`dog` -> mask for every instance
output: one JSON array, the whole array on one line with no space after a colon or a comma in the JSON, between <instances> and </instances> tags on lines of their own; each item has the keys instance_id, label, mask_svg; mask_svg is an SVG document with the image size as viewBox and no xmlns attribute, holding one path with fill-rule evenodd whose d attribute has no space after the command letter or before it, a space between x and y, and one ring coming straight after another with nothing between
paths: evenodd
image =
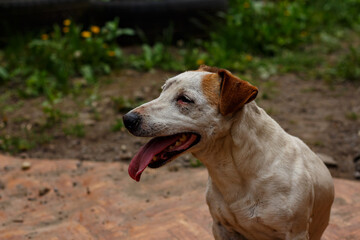
<instances>
[{"instance_id":1,"label":"dog","mask_svg":"<svg viewBox=\"0 0 360 240\"><path fill-rule=\"evenodd\" d=\"M124 125L133 135L141 137L155 137L142 147L129 164L129 175L138 182L145 167L158 168L185 153L190 152L206 166L209 174L206 193L206 199L213 221L213 234L216 240L254 239L258 240L267 239L320 239L329 222L331 208L334 198L334 188L332 178L327 168L317 155L302 140L287 133L262 109L253 100L257 97L258 89L249 83L235 76L230 71L203 65L195 71L187 71L167 80L159 97L134 109L123 116Z\"/></svg>"}]
</instances>

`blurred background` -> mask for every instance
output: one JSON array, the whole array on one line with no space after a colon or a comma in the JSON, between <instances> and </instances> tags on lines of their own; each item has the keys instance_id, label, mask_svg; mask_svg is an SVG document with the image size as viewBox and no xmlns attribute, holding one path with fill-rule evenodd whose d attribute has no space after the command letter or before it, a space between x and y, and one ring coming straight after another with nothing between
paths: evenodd
<instances>
[{"instance_id":1,"label":"blurred background","mask_svg":"<svg viewBox=\"0 0 360 240\"><path fill-rule=\"evenodd\" d=\"M132 0L0 0L0 153L25 158L72 158L88 161L129 161L145 140L133 137L124 130L121 118L124 113L137 106L158 96L163 82L168 78L186 70L195 69L202 64L228 69L259 87L260 91L257 102L290 133L298 136L326 160L333 176L353 179L360 177L356 164L359 159L360 141L360 0L299 0L295 1L275 0ZM191 167L201 167L201 163L189 155L171 164L174 168Z\"/></svg>"}]
</instances>

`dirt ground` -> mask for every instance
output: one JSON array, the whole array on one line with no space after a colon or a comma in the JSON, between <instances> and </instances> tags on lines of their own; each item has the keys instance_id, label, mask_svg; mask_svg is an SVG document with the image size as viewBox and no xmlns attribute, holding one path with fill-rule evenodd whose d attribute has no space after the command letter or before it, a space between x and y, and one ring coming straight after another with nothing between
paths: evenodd
<instances>
[{"instance_id":1,"label":"dirt ground","mask_svg":"<svg viewBox=\"0 0 360 240\"><path fill-rule=\"evenodd\" d=\"M272 76L269 80L256 81L255 85L259 86L260 92L257 101L258 105L266 110L289 133L299 137L309 145L315 152L325 154L332 157L339 165L330 169L334 177L353 179L354 166L353 159L360 153L360 85L348 82L330 85L321 80L307 80L295 75ZM123 161L128 162L136 152L148 139L138 138L131 135L124 130L115 132L111 130L116 120L121 119L123 113L116 110L114 99L120 97L145 102L158 96L160 92L160 87L167 78L178 74L173 72L154 71L147 73L143 73L130 70L123 70L105 78L97 89L85 90L85 93L77 97L67 96L56 106L63 112L73 116L55 127L47 130L47 134L53 138L50 142L36 147L30 150L15 154L23 158L38 158L59 159L70 158L82 160L111 162L116 161ZM7 126L0 130L0 134L18 135L24 134L21 129L33 129L42 124L45 118L40 106L44 99L39 98L23 101L17 109L7 114ZM63 130L68 124L80 123L85 126L85 137L68 136ZM171 170L175 171L180 168L194 166L194 159L190 156L185 156L167 166ZM17 105L18 99L9 99L7 104Z\"/></svg>"},{"instance_id":2,"label":"dirt ground","mask_svg":"<svg viewBox=\"0 0 360 240\"><path fill-rule=\"evenodd\" d=\"M205 168L181 168L176 172L168 172L167 168L153 169L146 169L139 183L127 176L127 162L100 162L63 159L58 161L42 159L21 159L0 155L0 240L54 240L65 239L88 240L111 240L115 239L128 240L209 240L214 239L211 231L212 221L205 199L205 191L208 174ZM334 178L335 200L332 208L329 226L321 239L326 240L358 240L360 236L359 226L360 222L360 182ZM28 163L28 167L24 169L24 163Z\"/></svg>"}]
</instances>

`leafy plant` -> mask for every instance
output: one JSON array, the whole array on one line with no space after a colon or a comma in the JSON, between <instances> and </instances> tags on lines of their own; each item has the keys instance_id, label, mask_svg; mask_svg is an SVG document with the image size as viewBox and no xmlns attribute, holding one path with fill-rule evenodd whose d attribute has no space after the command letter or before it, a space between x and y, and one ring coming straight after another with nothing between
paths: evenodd
<instances>
[{"instance_id":1,"label":"leafy plant","mask_svg":"<svg viewBox=\"0 0 360 240\"><path fill-rule=\"evenodd\" d=\"M31 97L41 95L49 96L57 92L68 93L72 86L71 77L76 76L82 76L86 80L87 84L93 84L97 81L96 76L110 73L111 68L121 66L124 62L124 57L121 50L115 41L121 36L134 34L133 30L129 29L120 29L118 26L119 19L106 23L104 27L92 26L85 31L81 26L74 24L68 19L66 19L63 26L55 25L51 33L43 33L40 38L32 40L28 44L24 45L22 51L6 51L9 61L7 70L0 68L0 79L7 79L17 77L26 79L22 94ZM19 54L16 58L14 54Z\"/></svg>"},{"instance_id":2,"label":"leafy plant","mask_svg":"<svg viewBox=\"0 0 360 240\"><path fill-rule=\"evenodd\" d=\"M190 165L192 168L196 168L201 167L203 166L202 162L196 158L190 158Z\"/></svg>"},{"instance_id":3,"label":"leafy plant","mask_svg":"<svg viewBox=\"0 0 360 240\"><path fill-rule=\"evenodd\" d=\"M131 99L126 98L122 97L116 97L112 98L114 106L116 112L125 113L138 106L141 105L142 102L137 102Z\"/></svg>"},{"instance_id":4,"label":"leafy plant","mask_svg":"<svg viewBox=\"0 0 360 240\"><path fill-rule=\"evenodd\" d=\"M276 2L268 1L233 0L228 13L223 16L226 26L220 28L211 35L213 41L220 45L222 49L226 49L226 51L235 53L242 52L248 52L254 54L262 54L271 55L276 53L285 48L291 49L296 47L308 40L308 27L309 23L308 18L307 9L302 1L280 1ZM206 49L211 51L211 47Z\"/></svg>"},{"instance_id":5,"label":"leafy plant","mask_svg":"<svg viewBox=\"0 0 360 240\"><path fill-rule=\"evenodd\" d=\"M344 56L338 63L336 67L336 74L344 79L354 81L360 81L360 48L356 49L353 47L351 47L349 53Z\"/></svg>"},{"instance_id":6,"label":"leafy plant","mask_svg":"<svg viewBox=\"0 0 360 240\"><path fill-rule=\"evenodd\" d=\"M116 132L120 131L124 129L124 125L122 119L117 119L115 123L114 124L113 126L112 124L111 130L114 132Z\"/></svg>"},{"instance_id":7,"label":"leafy plant","mask_svg":"<svg viewBox=\"0 0 360 240\"><path fill-rule=\"evenodd\" d=\"M72 125L63 129L63 131L66 135L71 136L79 137L80 138L85 137L85 128L84 124L77 123L77 124Z\"/></svg>"},{"instance_id":8,"label":"leafy plant","mask_svg":"<svg viewBox=\"0 0 360 240\"><path fill-rule=\"evenodd\" d=\"M138 55L134 55L130 57L129 65L137 69L142 70L150 70L154 68L161 68L167 70L178 70L182 69L181 64L177 63L174 57L170 52L169 48L165 45L159 42L155 43L155 45L151 46L147 44L142 45L142 54Z\"/></svg>"},{"instance_id":9,"label":"leafy plant","mask_svg":"<svg viewBox=\"0 0 360 240\"><path fill-rule=\"evenodd\" d=\"M61 122L62 120L63 119L67 117L67 115L63 113L58 109L57 109L55 105L61 101L60 98L55 98L57 99L52 99L44 101L42 104L42 110L46 117L46 123L45 127L51 127L55 124Z\"/></svg>"},{"instance_id":10,"label":"leafy plant","mask_svg":"<svg viewBox=\"0 0 360 240\"><path fill-rule=\"evenodd\" d=\"M5 67L0 66L0 84L2 81L6 81L9 77L8 71L7 71Z\"/></svg>"},{"instance_id":11,"label":"leafy plant","mask_svg":"<svg viewBox=\"0 0 360 240\"><path fill-rule=\"evenodd\" d=\"M26 139L14 136L6 136L4 137L0 136L0 150L2 150L8 152L12 152L14 153L31 149L33 147L33 143L29 141Z\"/></svg>"}]
</instances>

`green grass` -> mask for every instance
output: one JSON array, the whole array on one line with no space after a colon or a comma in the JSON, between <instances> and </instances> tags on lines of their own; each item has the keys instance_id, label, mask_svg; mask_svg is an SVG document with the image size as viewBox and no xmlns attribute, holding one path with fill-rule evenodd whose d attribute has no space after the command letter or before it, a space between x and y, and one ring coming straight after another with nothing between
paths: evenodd
<instances>
[{"instance_id":1,"label":"green grass","mask_svg":"<svg viewBox=\"0 0 360 240\"><path fill-rule=\"evenodd\" d=\"M139 106L143 103L142 101L138 101L120 96L121 97L114 97L112 98L113 104L115 111L121 113L125 113Z\"/></svg>"},{"instance_id":2,"label":"green grass","mask_svg":"<svg viewBox=\"0 0 360 240\"><path fill-rule=\"evenodd\" d=\"M44 133L27 132L25 137L15 136L6 135L4 136L0 136L0 150L3 151L13 153L17 153L29 150L34 148L42 144L50 142L52 139L48 134Z\"/></svg>"},{"instance_id":3,"label":"green grass","mask_svg":"<svg viewBox=\"0 0 360 240\"><path fill-rule=\"evenodd\" d=\"M201 161L195 158L190 158L190 165L193 169L194 168L202 167L203 165Z\"/></svg>"},{"instance_id":4,"label":"green grass","mask_svg":"<svg viewBox=\"0 0 360 240\"><path fill-rule=\"evenodd\" d=\"M115 123L112 125L111 130L111 131L116 132L121 131L125 129L124 126L122 119L117 119Z\"/></svg>"},{"instance_id":5,"label":"green grass","mask_svg":"<svg viewBox=\"0 0 360 240\"><path fill-rule=\"evenodd\" d=\"M360 47L358 48L351 47L349 52L340 59L336 66L336 74L337 76L347 80L354 81L360 81Z\"/></svg>"},{"instance_id":6,"label":"green grass","mask_svg":"<svg viewBox=\"0 0 360 240\"><path fill-rule=\"evenodd\" d=\"M64 128L63 130L64 134L68 136L72 136L76 137L81 138L85 137L86 133L84 124L78 123Z\"/></svg>"},{"instance_id":7,"label":"green grass","mask_svg":"<svg viewBox=\"0 0 360 240\"><path fill-rule=\"evenodd\" d=\"M0 150L2 150L8 152L16 153L21 151L25 151L30 149L32 148L34 143L31 142L26 139L14 136L0 136Z\"/></svg>"},{"instance_id":8,"label":"green grass","mask_svg":"<svg viewBox=\"0 0 360 240\"><path fill-rule=\"evenodd\" d=\"M350 120L355 121L359 119L360 119L360 115L358 113L354 112L350 112L346 113L346 118Z\"/></svg>"}]
</instances>

